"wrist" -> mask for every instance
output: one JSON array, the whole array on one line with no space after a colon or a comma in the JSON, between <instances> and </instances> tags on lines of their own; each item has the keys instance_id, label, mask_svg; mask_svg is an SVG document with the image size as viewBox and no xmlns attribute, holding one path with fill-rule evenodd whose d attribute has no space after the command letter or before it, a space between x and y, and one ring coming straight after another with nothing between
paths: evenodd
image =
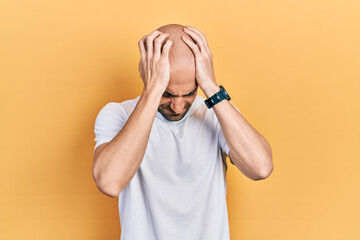
<instances>
[{"instance_id":1,"label":"wrist","mask_svg":"<svg viewBox=\"0 0 360 240\"><path fill-rule=\"evenodd\" d=\"M140 94L144 97L156 99L159 99L160 100L162 96L163 92L162 92L158 90L153 89L151 90L147 89L143 89L142 94Z\"/></svg>"},{"instance_id":2,"label":"wrist","mask_svg":"<svg viewBox=\"0 0 360 240\"><path fill-rule=\"evenodd\" d=\"M206 98L210 98L212 96L216 93L220 91L220 87L218 85L214 84L211 85L206 88L202 89L206 97Z\"/></svg>"}]
</instances>

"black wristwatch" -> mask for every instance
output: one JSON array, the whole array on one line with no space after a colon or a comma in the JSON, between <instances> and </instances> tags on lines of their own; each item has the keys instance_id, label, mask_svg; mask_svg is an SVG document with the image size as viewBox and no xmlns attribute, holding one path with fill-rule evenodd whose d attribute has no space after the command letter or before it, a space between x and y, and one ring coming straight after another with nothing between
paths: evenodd
<instances>
[{"instance_id":1,"label":"black wristwatch","mask_svg":"<svg viewBox=\"0 0 360 240\"><path fill-rule=\"evenodd\" d=\"M204 101L207 106L209 109L215 105L216 104L220 102L225 99L229 100L230 101L231 99L229 95L225 89L222 85L219 85L220 89L220 91L216 93L212 96Z\"/></svg>"}]
</instances>

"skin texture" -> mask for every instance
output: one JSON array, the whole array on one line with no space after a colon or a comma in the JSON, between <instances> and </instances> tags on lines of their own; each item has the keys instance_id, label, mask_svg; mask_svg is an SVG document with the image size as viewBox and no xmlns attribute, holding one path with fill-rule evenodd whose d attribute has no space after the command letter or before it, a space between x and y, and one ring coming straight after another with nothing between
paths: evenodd
<instances>
[{"instance_id":1,"label":"skin texture","mask_svg":"<svg viewBox=\"0 0 360 240\"><path fill-rule=\"evenodd\" d=\"M94 153L93 177L100 191L110 196L117 197L128 184L136 173L143 159L153 123L157 110L169 121L178 121L184 117L196 98L198 86L207 98L211 96L220 90L216 82L213 66L212 56L205 35L196 28L189 26L183 29L181 25L171 24L160 27L138 41L141 57L139 64L139 71L144 84L144 89L134 110L124 126L112 140L98 146ZM221 101L212 108L217 117L226 141L230 150L228 155L231 161L244 175L253 180L260 180L269 176L273 169L271 148L265 138L253 128L236 108L228 101ZM193 91L194 95L184 96ZM149 52L145 51L145 46L149 47ZM151 54L155 45L155 55ZM141 125L142 131L137 131ZM172 116L175 112L178 116Z\"/></svg>"},{"instance_id":2,"label":"skin texture","mask_svg":"<svg viewBox=\"0 0 360 240\"><path fill-rule=\"evenodd\" d=\"M195 58L193 52L181 38L181 36L185 35L189 36L181 29L186 26L175 24L170 24L159 27L157 30L164 33L169 33L169 36L165 39L164 44L169 38L173 43L169 53L170 69L170 80L165 92L161 98L158 110L168 121L179 121L185 116L196 98L198 85L195 78ZM192 93L192 96L187 94Z\"/></svg>"}]
</instances>

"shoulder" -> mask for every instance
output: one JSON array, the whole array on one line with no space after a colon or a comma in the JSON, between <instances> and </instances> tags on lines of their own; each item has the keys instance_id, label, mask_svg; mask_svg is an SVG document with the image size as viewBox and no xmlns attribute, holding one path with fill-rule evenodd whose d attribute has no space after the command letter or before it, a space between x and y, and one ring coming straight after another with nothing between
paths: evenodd
<instances>
[{"instance_id":1,"label":"shoulder","mask_svg":"<svg viewBox=\"0 0 360 240\"><path fill-rule=\"evenodd\" d=\"M133 99L126 100L122 102L109 102L99 111L102 112L106 112L111 113L117 115L130 115L134 109L137 103L140 96L137 97Z\"/></svg>"}]
</instances>

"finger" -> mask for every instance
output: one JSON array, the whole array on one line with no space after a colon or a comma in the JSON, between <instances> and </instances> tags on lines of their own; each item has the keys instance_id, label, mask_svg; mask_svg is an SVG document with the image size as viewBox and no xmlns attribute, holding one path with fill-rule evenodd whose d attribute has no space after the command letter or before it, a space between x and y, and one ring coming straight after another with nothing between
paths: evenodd
<instances>
[{"instance_id":1,"label":"finger","mask_svg":"<svg viewBox=\"0 0 360 240\"><path fill-rule=\"evenodd\" d=\"M144 61L146 61L146 51L144 43L144 40L146 36L144 36L140 41L139 39L138 45L140 50L141 60L144 64Z\"/></svg>"},{"instance_id":2,"label":"finger","mask_svg":"<svg viewBox=\"0 0 360 240\"><path fill-rule=\"evenodd\" d=\"M143 65L140 61L139 63L139 72L140 76L143 81L145 80L144 73L145 75L143 68L144 70Z\"/></svg>"},{"instance_id":3,"label":"finger","mask_svg":"<svg viewBox=\"0 0 360 240\"><path fill-rule=\"evenodd\" d=\"M150 59L153 55L153 41L157 36L161 34L161 32L157 30L155 30L149 34L146 38L147 54L147 58Z\"/></svg>"},{"instance_id":4,"label":"finger","mask_svg":"<svg viewBox=\"0 0 360 240\"><path fill-rule=\"evenodd\" d=\"M161 47L163 43L165 38L169 36L169 33L163 33L155 39L154 48L154 58L157 57L155 58L160 58L161 52Z\"/></svg>"},{"instance_id":5,"label":"finger","mask_svg":"<svg viewBox=\"0 0 360 240\"><path fill-rule=\"evenodd\" d=\"M195 55L195 57L200 54L201 54L201 53L197 44L195 43L194 42L189 36L184 35L181 37L186 44L190 47Z\"/></svg>"},{"instance_id":6,"label":"finger","mask_svg":"<svg viewBox=\"0 0 360 240\"><path fill-rule=\"evenodd\" d=\"M141 61L139 61L138 68L140 76L142 79L142 75L141 68L142 64Z\"/></svg>"},{"instance_id":7,"label":"finger","mask_svg":"<svg viewBox=\"0 0 360 240\"><path fill-rule=\"evenodd\" d=\"M199 35L202 39L204 44L207 49L207 50L210 54L210 48L209 48L207 40L205 34L204 35L201 31L194 27L188 26L187 27L189 30L194 32L198 34L198 37Z\"/></svg>"},{"instance_id":8,"label":"finger","mask_svg":"<svg viewBox=\"0 0 360 240\"><path fill-rule=\"evenodd\" d=\"M186 33L193 38L198 45L200 49L201 52L206 51L207 51L207 50L203 42L203 40L198 34L193 31L186 28L184 28L184 32Z\"/></svg>"},{"instance_id":9,"label":"finger","mask_svg":"<svg viewBox=\"0 0 360 240\"><path fill-rule=\"evenodd\" d=\"M173 43L171 40L167 40L163 48L162 54L162 58L163 57L166 59L168 59L170 49Z\"/></svg>"},{"instance_id":10,"label":"finger","mask_svg":"<svg viewBox=\"0 0 360 240\"><path fill-rule=\"evenodd\" d=\"M138 69L141 75L141 69L142 71L141 67L142 69L142 63L140 59L138 66Z\"/></svg>"}]
</instances>

